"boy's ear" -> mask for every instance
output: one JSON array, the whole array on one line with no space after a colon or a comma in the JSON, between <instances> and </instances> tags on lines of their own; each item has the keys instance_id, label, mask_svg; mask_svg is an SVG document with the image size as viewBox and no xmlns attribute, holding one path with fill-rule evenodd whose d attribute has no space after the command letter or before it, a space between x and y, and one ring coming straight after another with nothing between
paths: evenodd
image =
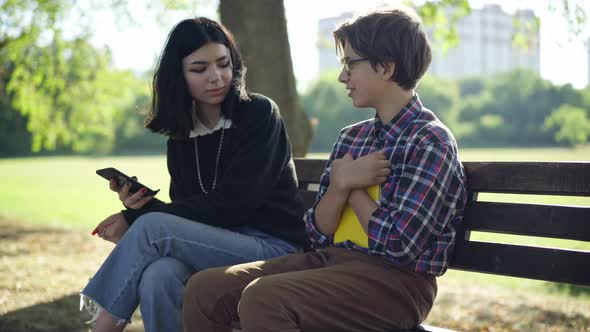
<instances>
[{"instance_id":1,"label":"boy's ear","mask_svg":"<svg viewBox=\"0 0 590 332\"><path fill-rule=\"evenodd\" d=\"M383 70L383 80L387 81L391 80L392 77L395 71L395 63L391 62L387 62L389 63L384 63L382 64Z\"/></svg>"}]
</instances>

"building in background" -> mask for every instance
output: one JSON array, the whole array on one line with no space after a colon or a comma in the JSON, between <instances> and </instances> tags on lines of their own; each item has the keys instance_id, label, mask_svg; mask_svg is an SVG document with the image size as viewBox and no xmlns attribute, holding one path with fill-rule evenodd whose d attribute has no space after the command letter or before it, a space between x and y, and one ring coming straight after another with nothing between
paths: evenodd
<instances>
[{"instance_id":1,"label":"building in background","mask_svg":"<svg viewBox=\"0 0 590 332\"><path fill-rule=\"evenodd\" d=\"M482 76L509 71L518 68L526 68L540 74L540 34L536 23L538 19L532 10L519 10L513 15L504 12L499 5L486 5L481 9L473 9L469 15L462 18L456 23L456 29L460 40L459 44L443 53L440 45L434 45L434 54L429 73L440 78L454 79L475 76ZM333 28L353 16L351 12L340 16L320 20L319 27L318 45L320 62L319 66L320 72L341 68L335 56L332 34ZM525 46L514 46L514 35L519 32ZM433 32L436 27L428 27L427 32L431 41L434 41ZM332 41L330 45L323 43L324 39Z\"/></svg>"},{"instance_id":2,"label":"building in background","mask_svg":"<svg viewBox=\"0 0 590 332\"><path fill-rule=\"evenodd\" d=\"M540 74L540 39L539 30L536 25L537 18L532 10L519 10L513 15L504 12L499 5L486 5L481 9L473 10L470 15L464 17L457 22L456 29L461 42L455 47L451 48L444 54L440 45L435 45L433 60L430 69L430 73L435 76L453 79L474 76L484 76L508 71L518 68L529 69ZM525 44L520 46L514 46L514 36L518 32ZM429 38L433 40L433 28L429 28Z\"/></svg>"},{"instance_id":3,"label":"building in background","mask_svg":"<svg viewBox=\"0 0 590 332\"><path fill-rule=\"evenodd\" d=\"M335 51L335 44L333 36L333 31L341 24L349 20L353 17L353 13L344 13L339 16L321 19L318 21L318 35L317 44L319 59L319 72L321 73L328 70L340 69L341 67Z\"/></svg>"}]
</instances>

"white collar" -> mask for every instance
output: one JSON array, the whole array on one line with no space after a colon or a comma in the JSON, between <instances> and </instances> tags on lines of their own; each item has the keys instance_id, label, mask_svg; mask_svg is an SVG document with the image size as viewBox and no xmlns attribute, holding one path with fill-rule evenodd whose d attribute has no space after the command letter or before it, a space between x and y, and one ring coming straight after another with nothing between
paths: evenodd
<instances>
[{"instance_id":1,"label":"white collar","mask_svg":"<svg viewBox=\"0 0 590 332\"><path fill-rule=\"evenodd\" d=\"M230 128L232 123L231 119L226 119L222 113L218 122L215 127L210 129L203 124L193 111L192 116L194 129L191 130L188 137L193 138L199 136L203 136L214 133L216 131L222 128L226 129Z\"/></svg>"}]
</instances>

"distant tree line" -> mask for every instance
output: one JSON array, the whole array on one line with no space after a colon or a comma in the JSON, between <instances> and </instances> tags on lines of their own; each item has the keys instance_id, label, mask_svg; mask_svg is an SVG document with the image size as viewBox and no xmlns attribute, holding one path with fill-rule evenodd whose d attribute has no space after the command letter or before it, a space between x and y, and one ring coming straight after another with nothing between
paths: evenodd
<instances>
[{"instance_id":1,"label":"distant tree line","mask_svg":"<svg viewBox=\"0 0 590 332\"><path fill-rule=\"evenodd\" d=\"M422 102L436 114L454 133L461 147L575 146L588 143L590 136L590 88L576 89L569 85L555 85L528 71L515 71L483 78L473 78L456 81L442 80L429 76L424 78L417 89ZM14 92L0 95L0 157L36 154L96 154L163 153L165 145L165 137L151 133L143 127L144 115L149 103L149 74L142 78L130 72L104 68L94 68L90 74L87 61L85 65L68 67L71 76L70 81L55 83L61 91L55 99L35 101L34 105L53 107L58 103L68 110L59 116L78 122L78 130L59 133L60 118L40 121L37 126L54 126L54 132L44 129L54 137L55 151L42 147L32 153L31 146L35 147L35 128L26 117L12 108L17 97ZM336 81L337 72L323 74L302 97L303 107L311 120L314 130L311 152L329 152L341 128L374 116L374 110L354 108L342 84ZM100 58L101 54L86 52L85 59ZM78 113L83 113L83 119L77 120ZM31 95L24 102L31 102ZM75 141L67 145L66 140Z\"/></svg>"},{"instance_id":2,"label":"distant tree line","mask_svg":"<svg viewBox=\"0 0 590 332\"><path fill-rule=\"evenodd\" d=\"M75 153L90 154L162 152L165 138L142 129L143 117L140 113L149 103L149 73L144 76L113 69L109 48L97 48L89 44L94 28L83 12L78 12L77 29L68 29L63 24L76 7L74 2L62 0L51 1L33 0L29 1L7 1L0 5L0 157L33 154ZM588 139L588 90L578 91L569 86L557 87L529 73L512 73L491 78L449 82L426 78L419 90L423 99L454 131L462 144L469 146L534 145L572 145L585 143ZM372 115L353 109L334 76L322 78L304 97L302 109L295 87L282 1L260 0L249 2L246 7L239 0L222 0L219 7L222 21L237 33L246 59L253 64L248 73L250 87L275 99L281 108L297 154L302 156L308 149L310 123L316 124L312 151L329 151L338 131L343 126ZM432 0L416 8L427 25L437 25L437 37L451 46L459 42L454 26L460 16L470 13L470 0ZM587 21L584 9L574 0L561 0L551 11L557 11L566 19L571 35L577 36ZM131 18L131 2L127 0L111 0L91 3L90 9L108 8L122 17ZM185 9L188 15L193 15L197 1L155 1L155 17L169 10ZM457 8L451 18L447 17L445 8Z\"/></svg>"},{"instance_id":3,"label":"distant tree line","mask_svg":"<svg viewBox=\"0 0 590 332\"><path fill-rule=\"evenodd\" d=\"M427 75L421 82L417 91L424 105L431 109L453 131L461 147L572 146L587 143L590 137L590 88L576 89L569 85L555 85L541 78L534 72L518 70L507 73L486 77L471 78L456 81L442 80ZM330 151L340 129L345 126L374 116L374 111L355 109L346 95L346 91L341 83L337 82L335 72L328 72L318 79L303 97L304 108L308 113L314 126L314 138L310 151L319 152Z\"/></svg>"}]
</instances>

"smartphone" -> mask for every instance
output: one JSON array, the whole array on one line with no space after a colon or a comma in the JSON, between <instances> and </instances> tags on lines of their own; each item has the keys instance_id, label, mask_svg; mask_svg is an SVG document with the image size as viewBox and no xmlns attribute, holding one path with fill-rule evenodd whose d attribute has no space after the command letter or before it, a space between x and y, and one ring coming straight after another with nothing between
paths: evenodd
<instances>
[{"instance_id":1,"label":"smartphone","mask_svg":"<svg viewBox=\"0 0 590 332\"><path fill-rule=\"evenodd\" d=\"M146 188L145 196L146 195L152 196L156 194L161 190L153 190L144 185L125 174L118 170L112 167L107 167L109 168L100 169L96 171L98 175L108 180L115 179L118 186L121 187L127 182L132 183L128 193L135 193L142 188Z\"/></svg>"}]
</instances>

